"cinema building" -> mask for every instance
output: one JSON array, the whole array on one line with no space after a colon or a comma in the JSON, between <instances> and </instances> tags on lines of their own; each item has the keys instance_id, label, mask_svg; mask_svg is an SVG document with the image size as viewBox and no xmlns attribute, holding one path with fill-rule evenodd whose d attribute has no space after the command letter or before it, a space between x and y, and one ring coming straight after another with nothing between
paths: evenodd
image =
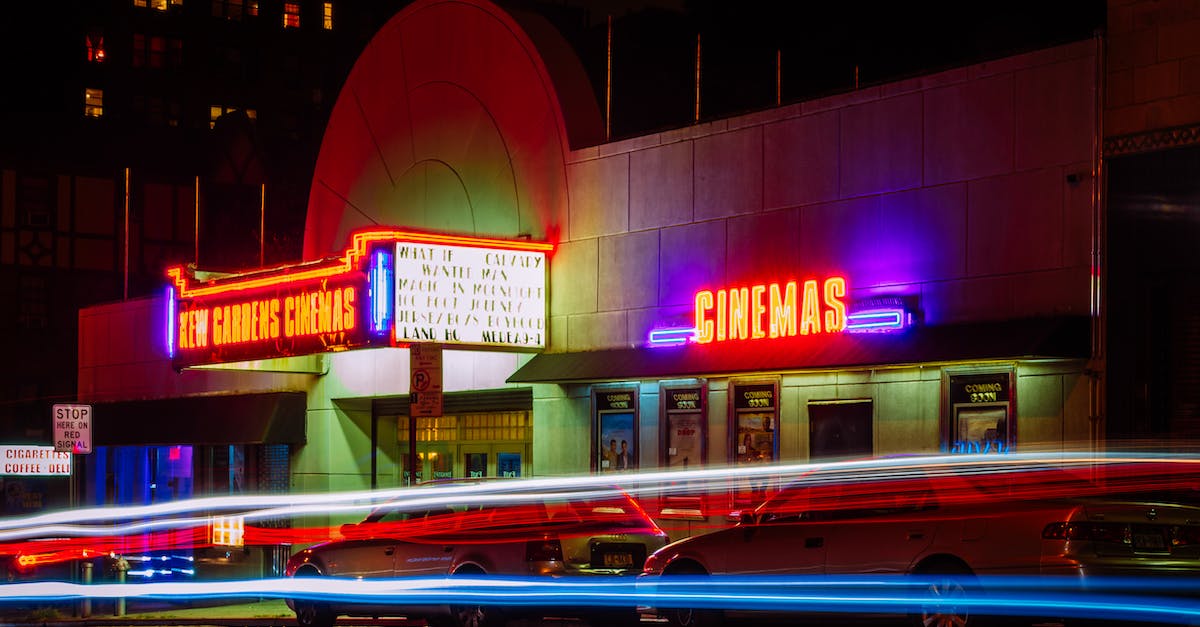
<instances>
[{"instance_id":1,"label":"cinema building","mask_svg":"<svg viewBox=\"0 0 1200 627\"><path fill-rule=\"evenodd\" d=\"M346 82L328 124L310 193L303 262L224 276L189 267L166 269L161 296L89 308L80 313L79 401L94 403L97 452L81 462L81 500L101 504L127 492L147 501L213 493L334 491L405 485L412 477L531 476L827 459L903 453L993 453L1093 445L1102 440L1100 370L1091 360L1097 318L1097 106L1098 44L1090 40L693 126L606 143L599 108L578 65L554 33L482 1L421 0L396 15L366 48ZM668 522L674 533L687 533L689 521Z\"/></svg>"}]
</instances>

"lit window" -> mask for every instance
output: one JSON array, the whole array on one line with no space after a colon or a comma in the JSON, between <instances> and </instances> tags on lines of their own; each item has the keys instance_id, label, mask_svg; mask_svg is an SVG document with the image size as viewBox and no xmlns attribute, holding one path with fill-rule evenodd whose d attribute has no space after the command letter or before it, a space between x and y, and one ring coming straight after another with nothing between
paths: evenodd
<instances>
[{"instance_id":1,"label":"lit window","mask_svg":"<svg viewBox=\"0 0 1200 627\"><path fill-rule=\"evenodd\" d=\"M87 61L97 63L103 62L105 58L104 40L102 35L95 34L91 34L86 37Z\"/></svg>"},{"instance_id":2,"label":"lit window","mask_svg":"<svg viewBox=\"0 0 1200 627\"><path fill-rule=\"evenodd\" d=\"M259 16L259 4L258 0L249 0L246 5L246 13L251 16Z\"/></svg>"},{"instance_id":3,"label":"lit window","mask_svg":"<svg viewBox=\"0 0 1200 627\"><path fill-rule=\"evenodd\" d=\"M85 116L89 117L100 118L103 114L103 90L90 88L85 88Z\"/></svg>"},{"instance_id":4,"label":"lit window","mask_svg":"<svg viewBox=\"0 0 1200 627\"><path fill-rule=\"evenodd\" d=\"M256 109L214 105L210 107L210 128L214 128L216 120L224 114L239 110L243 111L248 118L253 121L257 119Z\"/></svg>"},{"instance_id":5,"label":"lit window","mask_svg":"<svg viewBox=\"0 0 1200 627\"><path fill-rule=\"evenodd\" d=\"M299 3L284 3L283 24L284 28L299 28L300 24Z\"/></svg>"},{"instance_id":6,"label":"lit window","mask_svg":"<svg viewBox=\"0 0 1200 627\"><path fill-rule=\"evenodd\" d=\"M323 2L323 28L326 30L332 30L333 26L333 2Z\"/></svg>"},{"instance_id":7,"label":"lit window","mask_svg":"<svg viewBox=\"0 0 1200 627\"><path fill-rule=\"evenodd\" d=\"M133 0L133 6L145 8L149 7L159 11L167 11L169 7L178 6L182 6L184 0Z\"/></svg>"}]
</instances>

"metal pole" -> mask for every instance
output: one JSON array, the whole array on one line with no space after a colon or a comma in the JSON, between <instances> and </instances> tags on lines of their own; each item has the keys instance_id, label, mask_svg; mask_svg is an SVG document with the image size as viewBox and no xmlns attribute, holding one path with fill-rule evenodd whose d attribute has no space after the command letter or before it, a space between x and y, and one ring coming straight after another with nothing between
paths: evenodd
<instances>
[{"instance_id":1,"label":"metal pole","mask_svg":"<svg viewBox=\"0 0 1200 627\"><path fill-rule=\"evenodd\" d=\"M701 37L700 33L697 33L696 44L695 86L694 122L698 124L701 114L701 78L702 58Z\"/></svg>"},{"instance_id":2,"label":"metal pole","mask_svg":"<svg viewBox=\"0 0 1200 627\"><path fill-rule=\"evenodd\" d=\"M259 266L262 267L265 265L265 183L261 184L260 199L260 262Z\"/></svg>"},{"instance_id":3,"label":"metal pole","mask_svg":"<svg viewBox=\"0 0 1200 627\"><path fill-rule=\"evenodd\" d=\"M130 168L126 167L124 171L124 258L123 273L124 277L123 284L123 298L128 300L129 292L129 259L130 253L129 230L129 223L130 219L129 210L130 184Z\"/></svg>"},{"instance_id":4,"label":"metal pole","mask_svg":"<svg viewBox=\"0 0 1200 627\"><path fill-rule=\"evenodd\" d=\"M606 55L607 59L605 97L605 141L611 140L611 104L612 82L612 51L613 19L611 13L607 18L607 51Z\"/></svg>"},{"instance_id":5,"label":"metal pole","mask_svg":"<svg viewBox=\"0 0 1200 627\"><path fill-rule=\"evenodd\" d=\"M90 585L93 580L93 562L87 561L82 564L82 581L83 585ZM86 597L81 602L81 616L84 618L90 617L92 609L90 597Z\"/></svg>"},{"instance_id":6,"label":"metal pole","mask_svg":"<svg viewBox=\"0 0 1200 627\"><path fill-rule=\"evenodd\" d=\"M199 215L200 211L199 204L199 195L200 191L199 184L199 175L195 176L194 197L194 208L195 212L194 231L194 264L199 266Z\"/></svg>"},{"instance_id":7,"label":"metal pole","mask_svg":"<svg viewBox=\"0 0 1200 627\"><path fill-rule=\"evenodd\" d=\"M126 599L123 597L118 597L116 600L115 616L124 616L126 612ZM117 568L118 584L124 585L126 582L126 568Z\"/></svg>"}]
</instances>

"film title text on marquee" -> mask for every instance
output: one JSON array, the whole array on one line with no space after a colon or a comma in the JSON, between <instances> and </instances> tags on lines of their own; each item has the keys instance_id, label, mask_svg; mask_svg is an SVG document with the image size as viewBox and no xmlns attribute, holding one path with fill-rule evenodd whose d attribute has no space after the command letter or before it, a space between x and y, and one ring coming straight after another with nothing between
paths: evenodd
<instances>
[{"instance_id":1,"label":"film title text on marquee","mask_svg":"<svg viewBox=\"0 0 1200 627\"><path fill-rule=\"evenodd\" d=\"M536 348L545 346L546 290L546 255L540 251L510 250L401 242L396 245L395 334L397 341L426 341Z\"/></svg>"}]
</instances>

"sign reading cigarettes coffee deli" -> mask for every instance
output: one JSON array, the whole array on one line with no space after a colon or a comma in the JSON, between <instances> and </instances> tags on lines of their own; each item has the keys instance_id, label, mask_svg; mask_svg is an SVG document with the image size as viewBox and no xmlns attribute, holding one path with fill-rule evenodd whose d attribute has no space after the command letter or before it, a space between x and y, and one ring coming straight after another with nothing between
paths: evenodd
<instances>
[{"instance_id":1,"label":"sign reading cigarettes coffee deli","mask_svg":"<svg viewBox=\"0 0 1200 627\"><path fill-rule=\"evenodd\" d=\"M694 322L697 332L696 343L707 343L843 332L847 324L846 306L847 284L845 278L834 276L820 281L812 280L750 285L725 289L697 291L694 298Z\"/></svg>"},{"instance_id":2,"label":"sign reading cigarettes coffee deli","mask_svg":"<svg viewBox=\"0 0 1200 627\"><path fill-rule=\"evenodd\" d=\"M0 445L0 475L41 476L70 476L72 471L72 453L55 451L54 446L12 445Z\"/></svg>"},{"instance_id":3,"label":"sign reading cigarettes coffee deli","mask_svg":"<svg viewBox=\"0 0 1200 627\"><path fill-rule=\"evenodd\" d=\"M497 346L530 349L544 348L546 341L546 252L541 250L487 248L402 242L396 245L396 312L395 335L398 342L418 342L423 341Z\"/></svg>"},{"instance_id":4,"label":"sign reading cigarettes coffee deli","mask_svg":"<svg viewBox=\"0 0 1200 627\"><path fill-rule=\"evenodd\" d=\"M341 255L321 261L271 268L203 280L181 267L169 269L166 336L168 350L175 368L431 341L443 344L463 344L535 349L545 346L546 253L554 247L548 243L420 233L385 229L371 229L353 233L351 246Z\"/></svg>"}]
</instances>

